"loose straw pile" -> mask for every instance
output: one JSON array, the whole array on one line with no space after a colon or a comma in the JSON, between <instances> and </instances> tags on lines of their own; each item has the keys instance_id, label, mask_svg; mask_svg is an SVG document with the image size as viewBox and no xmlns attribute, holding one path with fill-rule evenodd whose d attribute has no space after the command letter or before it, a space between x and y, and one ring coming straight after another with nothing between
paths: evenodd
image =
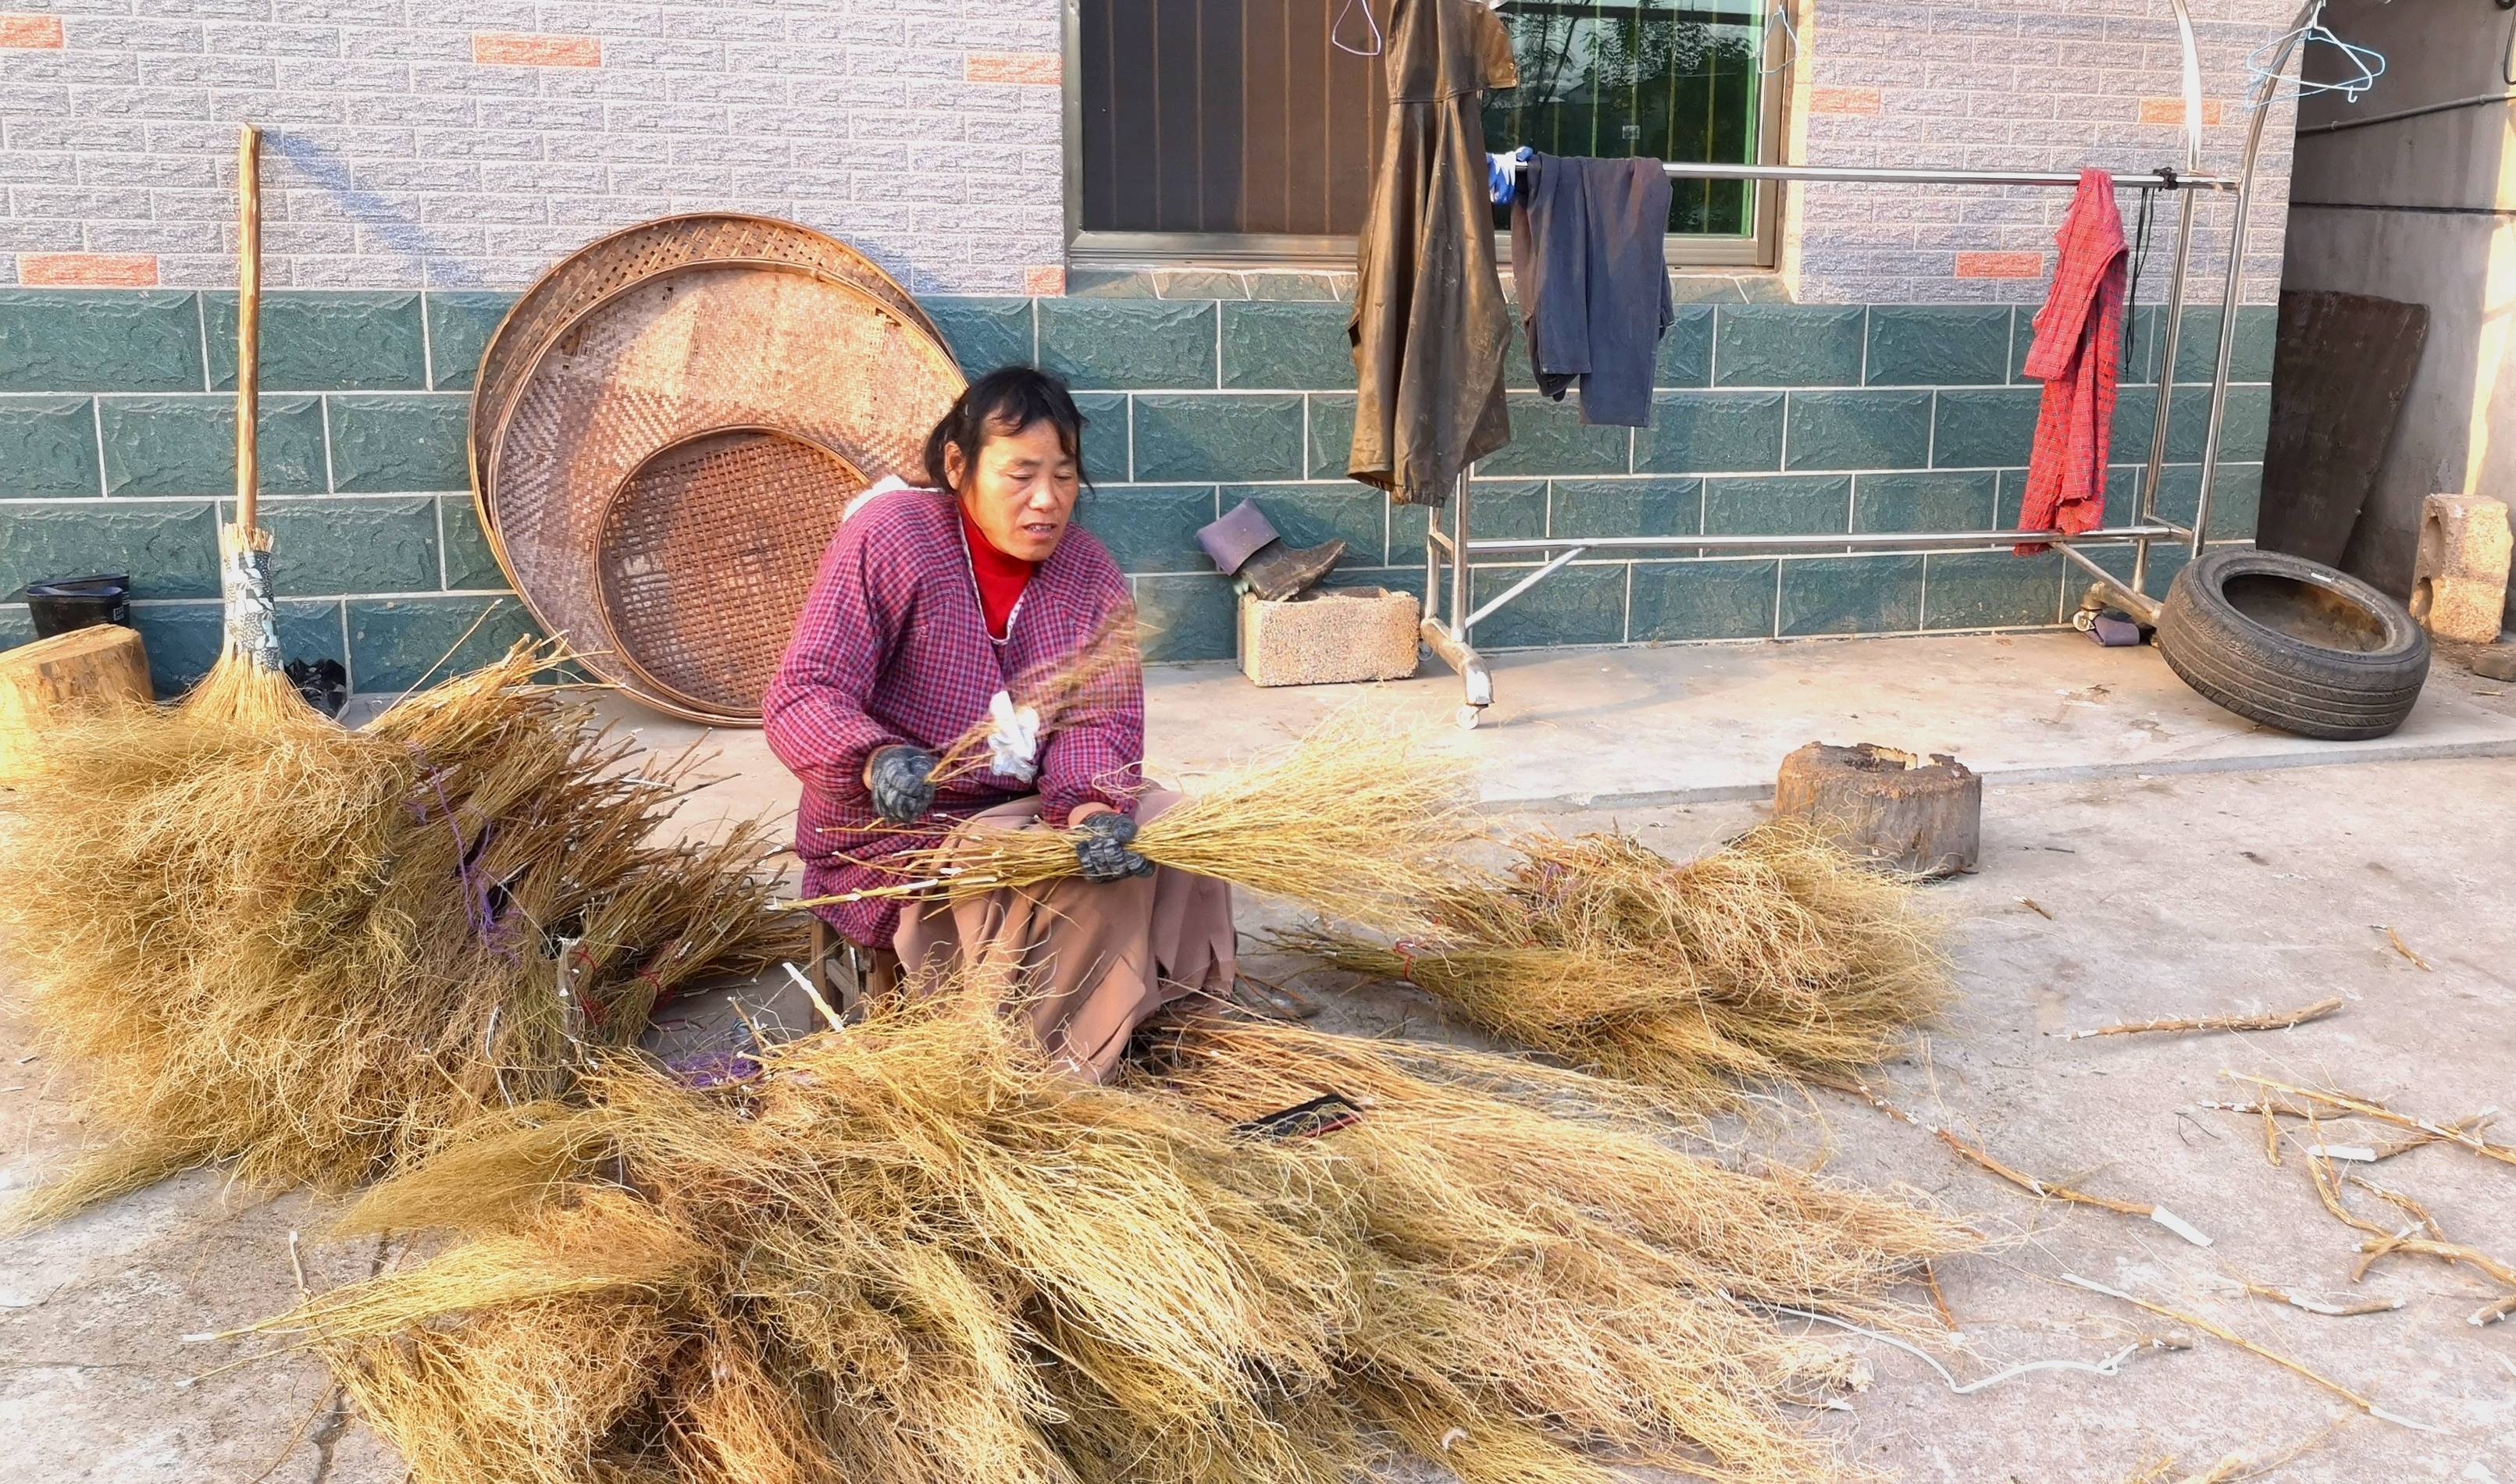
<instances>
[{"instance_id":1,"label":"loose straw pile","mask_svg":"<svg viewBox=\"0 0 2516 1484\"><path fill-rule=\"evenodd\" d=\"M1342 1484L1412 1455L1474 1484L1599 1484L1612 1461L1655 1463L1739 1484L1795 1484L1838 1473L1829 1446L1805 1434L1787 1410L1844 1376L1840 1353L1782 1330L1750 1300L1766 1298L1919 1329L1886 1289L1970 1237L1923 1210L1783 1175L1740 1175L1686 1157L1611 1119L1551 1116L1491 1092L1520 1070L1489 1058L1446 1086L1398 1047L1273 1027L1184 1028L1133 1084L1100 1089L1054 1074L997 1012L991 990L883 1005L866 1020L772 1050L749 1083L699 1092L620 1061L586 1078L587 1108L528 1110L377 1190L350 1217L356 1229L426 1223L457 1239L434 1261L330 1293L270 1326L323 1353L365 1418L400 1449L420 1484L574 1484L633 1480L1241 1484ZM1325 1091L1364 1106L1360 1124L1310 1139L1241 1133L1240 1122Z\"/></svg>"},{"instance_id":2,"label":"loose straw pile","mask_svg":"<svg viewBox=\"0 0 2516 1484\"><path fill-rule=\"evenodd\" d=\"M360 732L318 721L276 727L211 717L195 707L146 708L63 725L40 738L25 786L7 798L0 862L0 934L42 1051L68 1071L66 1091L99 1143L10 1210L11 1224L41 1223L199 1164L230 1162L249 1184L347 1187L398 1167L483 1109L557 1095L589 1049L634 1041L655 1000L717 973L753 971L802 946L797 920L768 912L770 847L757 826L739 826L715 846L660 847L648 836L680 795L686 761L640 777L622 771L628 745L605 740L582 706L529 682L550 656L521 645L498 664L407 698Z\"/></svg>"},{"instance_id":3,"label":"loose straw pile","mask_svg":"<svg viewBox=\"0 0 2516 1484\"><path fill-rule=\"evenodd\" d=\"M1778 821L1689 863L1674 863L1625 835L1530 836L1512 843L1521 859L1504 875L1453 880L1427 896L1432 925L1384 942L1329 926L1279 935L1279 944L1354 971L1408 980L1451 1004L1484 1029L1582 1065L1687 1095L1718 1095L1736 1081L1836 1074L1891 1056L1913 1024L1936 1010L1947 993L1937 924L1918 909L1913 885L1864 865L1804 825Z\"/></svg>"}]
</instances>

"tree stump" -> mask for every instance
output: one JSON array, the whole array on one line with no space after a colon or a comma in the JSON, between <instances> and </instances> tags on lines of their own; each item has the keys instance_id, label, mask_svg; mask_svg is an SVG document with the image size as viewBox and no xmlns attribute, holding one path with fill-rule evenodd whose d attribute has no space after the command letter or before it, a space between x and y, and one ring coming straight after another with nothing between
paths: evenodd
<instances>
[{"instance_id":1,"label":"tree stump","mask_svg":"<svg viewBox=\"0 0 2516 1484\"><path fill-rule=\"evenodd\" d=\"M1775 816L1809 819L1850 852L1905 873L1941 878L1973 869L1979 856L1982 789L1979 776L1948 755L1933 755L1927 763L1913 754L1866 743L1848 747L1812 742L1788 755L1780 769L1774 803Z\"/></svg>"},{"instance_id":2,"label":"tree stump","mask_svg":"<svg viewBox=\"0 0 2516 1484\"><path fill-rule=\"evenodd\" d=\"M106 623L71 631L0 652L0 783L10 782L18 770L18 759L28 741L55 721L117 704L146 703L151 699L150 680L140 635L128 628Z\"/></svg>"}]
</instances>

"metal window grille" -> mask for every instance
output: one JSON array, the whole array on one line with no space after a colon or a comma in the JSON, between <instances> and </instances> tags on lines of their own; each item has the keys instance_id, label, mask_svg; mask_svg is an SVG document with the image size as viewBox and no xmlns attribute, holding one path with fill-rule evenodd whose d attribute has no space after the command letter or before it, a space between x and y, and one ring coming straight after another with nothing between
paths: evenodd
<instances>
[{"instance_id":1,"label":"metal window grille","mask_svg":"<svg viewBox=\"0 0 2516 1484\"><path fill-rule=\"evenodd\" d=\"M1363 214L1387 107L1380 59L1342 51L1330 38L1367 46L1363 3L1385 21L1389 0L1074 0L1069 9L1068 133L1069 227L1078 259L1336 260L1348 256ZM1512 35L1522 85L1488 95L1484 117L1489 149L1526 144L1550 153L1747 163L1773 159L1780 74L1766 72L1766 13L1744 5L1677 4L1675 0L1519 0L1501 17ZM1669 222L1673 260L1766 263L1774 191L1747 181L1698 181L1675 192Z\"/></svg>"}]
</instances>

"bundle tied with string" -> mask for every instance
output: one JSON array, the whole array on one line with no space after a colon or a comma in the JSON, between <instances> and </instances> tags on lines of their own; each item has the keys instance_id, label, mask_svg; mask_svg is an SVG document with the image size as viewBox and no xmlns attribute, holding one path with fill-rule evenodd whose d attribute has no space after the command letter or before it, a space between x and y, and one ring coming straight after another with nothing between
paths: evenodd
<instances>
[{"instance_id":1,"label":"bundle tied with string","mask_svg":"<svg viewBox=\"0 0 2516 1484\"><path fill-rule=\"evenodd\" d=\"M1120 686L1132 682L1142 670L1140 629L1132 605L1119 602L1104 612L1072 652L1033 666L993 696L988 715L971 725L943 748L925 781L939 787L986 771L1027 782L1033 777L1040 741L1079 715L1110 704Z\"/></svg>"},{"instance_id":2,"label":"bundle tied with string","mask_svg":"<svg viewBox=\"0 0 2516 1484\"><path fill-rule=\"evenodd\" d=\"M1424 923L1387 940L1326 924L1273 935L1277 945L1353 971L1409 981L1451 1005L1481 1028L1536 1050L1690 1099L1720 1100L1740 1082L1832 1077L1894 1055L1913 1027L1946 1002L1940 925L1920 908L1915 884L1858 861L1805 823L1785 820L1763 825L1690 862L1673 862L1626 835L1523 836L1510 843L1518 858L1505 872L1460 876L1430 896Z\"/></svg>"},{"instance_id":3,"label":"bundle tied with string","mask_svg":"<svg viewBox=\"0 0 2516 1484\"><path fill-rule=\"evenodd\" d=\"M773 847L758 823L735 824L712 844L663 845L650 837L683 793L693 756L627 771L628 743L607 739L584 705L531 680L554 656L521 643L496 664L409 696L356 732L319 720L276 730L186 708L147 708L65 723L36 739L21 786L0 803L0 943L35 1040L96 1143L8 1212L10 1224L35 1225L193 1166L225 1162L248 1184L345 1188L396 1169L484 1109L560 1095L590 1050L633 1042L655 1001L712 976L754 971L803 948L799 920L770 911Z\"/></svg>"},{"instance_id":4,"label":"bundle tied with string","mask_svg":"<svg viewBox=\"0 0 2516 1484\"><path fill-rule=\"evenodd\" d=\"M769 1050L748 1081L699 1092L622 1059L585 1078L585 1107L516 1109L364 1198L348 1230L437 1229L452 1239L434 1259L323 1295L255 1331L314 1348L422 1484L583 1484L847 1479L872 1484L1343 1483L1409 1457L1437 1461L1469 1484L1605 1484L1612 1462L1656 1463L1710 1479L1769 1484L1832 1477L1836 1460L1789 1412L1844 1377L1844 1356L1776 1321L1767 1304L1823 1307L1901 1330L1920 1327L1890 1288L1972 1238L1930 1211L1784 1173L1742 1174L1674 1150L1614 1109L1614 1092L1493 1059L1257 1025L1177 1026L1124 1085L1102 1088L1058 1074L997 1010L1002 986L972 979L883 1002L862 1021ZM1252 1117L1326 1089L1366 1105L1361 1124L1309 1139L1253 1133Z\"/></svg>"},{"instance_id":5,"label":"bundle tied with string","mask_svg":"<svg viewBox=\"0 0 2516 1484\"><path fill-rule=\"evenodd\" d=\"M1348 922L1391 926L1414 921L1426 897L1453 878L1448 853L1474 835L1470 787L1454 762L1434 751L1426 733L1380 724L1350 715L1323 721L1276 758L1226 771L1196 787L1188 799L1141 826L1129 847L1153 862L1302 903ZM884 895L951 901L1002 888L1031 886L1078 874L1075 831L969 827L931 846L868 861L901 883L786 904L798 908Z\"/></svg>"}]
</instances>

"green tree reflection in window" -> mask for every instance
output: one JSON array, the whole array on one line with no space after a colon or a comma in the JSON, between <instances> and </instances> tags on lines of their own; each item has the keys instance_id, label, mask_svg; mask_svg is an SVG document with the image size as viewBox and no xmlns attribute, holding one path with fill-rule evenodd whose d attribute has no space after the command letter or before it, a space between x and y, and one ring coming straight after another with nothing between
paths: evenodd
<instances>
[{"instance_id":1,"label":"green tree reflection in window","mask_svg":"<svg viewBox=\"0 0 2516 1484\"><path fill-rule=\"evenodd\" d=\"M1767 12L1750 8L1656 3L1609 4L1565 0L1513 0L1499 13L1511 33L1521 80L1517 89L1488 94L1484 112L1488 148L1499 152L1524 144L1548 154L1587 156L1642 155L1668 161L1747 163L1758 158ZM1746 182L1679 181L1672 194L1668 230L1695 235L1745 235L1754 231L1754 186Z\"/></svg>"}]
</instances>

